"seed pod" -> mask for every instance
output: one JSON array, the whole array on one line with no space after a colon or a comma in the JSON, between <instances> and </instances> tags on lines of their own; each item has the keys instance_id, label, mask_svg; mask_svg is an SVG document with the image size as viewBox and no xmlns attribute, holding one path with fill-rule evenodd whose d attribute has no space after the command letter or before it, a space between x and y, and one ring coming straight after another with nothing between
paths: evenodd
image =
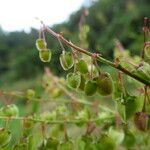
<instances>
[{"instance_id":1,"label":"seed pod","mask_svg":"<svg viewBox=\"0 0 150 150\"><path fill-rule=\"evenodd\" d=\"M26 92L26 97L29 99L34 98L35 94L35 91L32 89L28 89Z\"/></svg>"},{"instance_id":2,"label":"seed pod","mask_svg":"<svg viewBox=\"0 0 150 150\"><path fill-rule=\"evenodd\" d=\"M12 104L10 105L9 105L2 107L0 111L1 111L1 115L5 116L12 117L18 116L19 112L18 107L16 105Z\"/></svg>"},{"instance_id":3,"label":"seed pod","mask_svg":"<svg viewBox=\"0 0 150 150\"><path fill-rule=\"evenodd\" d=\"M80 85L78 89L82 91L84 91L86 79L85 78L82 74L81 76L81 80Z\"/></svg>"},{"instance_id":4,"label":"seed pod","mask_svg":"<svg viewBox=\"0 0 150 150\"><path fill-rule=\"evenodd\" d=\"M112 127L110 127L108 131L108 136L112 138L116 143L117 145L121 144L124 138L124 132L122 130L118 130Z\"/></svg>"},{"instance_id":5,"label":"seed pod","mask_svg":"<svg viewBox=\"0 0 150 150\"><path fill-rule=\"evenodd\" d=\"M9 131L4 128L0 128L0 146L1 148L5 146L10 142L11 138L11 136L12 136L10 131Z\"/></svg>"},{"instance_id":6,"label":"seed pod","mask_svg":"<svg viewBox=\"0 0 150 150\"><path fill-rule=\"evenodd\" d=\"M75 73L69 73L67 76L67 85L72 88L75 89L76 89L80 86L81 80L81 76L79 74Z\"/></svg>"},{"instance_id":7,"label":"seed pod","mask_svg":"<svg viewBox=\"0 0 150 150\"><path fill-rule=\"evenodd\" d=\"M97 145L97 149L100 150L114 150L116 146L115 141L110 137L104 134L103 134L98 141Z\"/></svg>"},{"instance_id":8,"label":"seed pod","mask_svg":"<svg viewBox=\"0 0 150 150\"><path fill-rule=\"evenodd\" d=\"M62 55L61 53L59 60L60 58L60 63L63 69L66 70L67 70L73 67L74 63L74 59L72 53L63 51Z\"/></svg>"},{"instance_id":9,"label":"seed pod","mask_svg":"<svg viewBox=\"0 0 150 150\"><path fill-rule=\"evenodd\" d=\"M80 60L76 63L76 68L81 74L85 74L88 73L88 67L86 62L82 59Z\"/></svg>"},{"instance_id":10,"label":"seed pod","mask_svg":"<svg viewBox=\"0 0 150 150\"><path fill-rule=\"evenodd\" d=\"M144 62L142 65L137 68L136 67L133 71L133 75L134 73L135 75L148 81L150 81L150 65L149 64Z\"/></svg>"},{"instance_id":11,"label":"seed pod","mask_svg":"<svg viewBox=\"0 0 150 150\"><path fill-rule=\"evenodd\" d=\"M85 85L84 92L85 90L85 94L88 96L91 96L95 94L97 90L97 84L95 80L89 80Z\"/></svg>"},{"instance_id":12,"label":"seed pod","mask_svg":"<svg viewBox=\"0 0 150 150\"><path fill-rule=\"evenodd\" d=\"M98 78L97 76L97 90L100 95L105 96L110 95L112 93L113 89L113 82L111 77L110 74L106 73L101 74Z\"/></svg>"},{"instance_id":13,"label":"seed pod","mask_svg":"<svg viewBox=\"0 0 150 150\"><path fill-rule=\"evenodd\" d=\"M50 62L51 58L51 54L52 55L50 50L48 49L43 49L43 50L39 52L39 56L41 61L46 62Z\"/></svg>"},{"instance_id":14,"label":"seed pod","mask_svg":"<svg viewBox=\"0 0 150 150\"><path fill-rule=\"evenodd\" d=\"M148 56L146 57L150 59L150 44L149 44L147 45L146 45L144 49L145 53L145 55Z\"/></svg>"},{"instance_id":15,"label":"seed pod","mask_svg":"<svg viewBox=\"0 0 150 150\"><path fill-rule=\"evenodd\" d=\"M142 131L146 131L148 127L148 122L149 118L147 113L145 112L138 112L136 113L135 113L134 117L134 121L135 125L138 129Z\"/></svg>"},{"instance_id":16,"label":"seed pod","mask_svg":"<svg viewBox=\"0 0 150 150\"><path fill-rule=\"evenodd\" d=\"M59 149L62 150L73 150L74 148L74 146L73 141L69 140L63 142L59 145Z\"/></svg>"},{"instance_id":17,"label":"seed pod","mask_svg":"<svg viewBox=\"0 0 150 150\"><path fill-rule=\"evenodd\" d=\"M52 150L57 150L59 143L59 141L57 139L53 138L52 138L51 137L47 139L46 148Z\"/></svg>"},{"instance_id":18,"label":"seed pod","mask_svg":"<svg viewBox=\"0 0 150 150\"><path fill-rule=\"evenodd\" d=\"M123 141L123 145L127 148L130 148L131 147L135 144L136 140L134 135L130 130L126 130L125 132L125 136Z\"/></svg>"},{"instance_id":19,"label":"seed pod","mask_svg":"<svg viewBox=\"0 0 150 150\"><path fill-rule=\"evenodd\" d=\"M36 46L39 51L43 51L41 50L46 49L47 44L44 39L40 38L36 40Z\"/></svg>"}]
</instances>

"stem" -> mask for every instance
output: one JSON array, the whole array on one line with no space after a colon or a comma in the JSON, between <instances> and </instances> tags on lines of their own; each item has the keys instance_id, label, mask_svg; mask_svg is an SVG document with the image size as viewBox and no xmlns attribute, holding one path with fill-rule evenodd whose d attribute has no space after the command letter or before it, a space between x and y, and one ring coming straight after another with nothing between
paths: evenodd
<instances>
[{"instance_id":1,"label":"stem","mask_svg":"<svg viewBox=\"0 0 150 150\"><path fill-rule=\"evenodd\" d=\"M27 119L34 122L38 123L51 124L65 124L63 123L71 124L80 123L81 121L85 123L88 123L90 121L90 122L94 122L99 120L99 118L95 118L90 120L85 120L83 121L84 120L79 120L75 119L69 120L65 119L67 120L60 120L46 121L40 119L32 118L26 118ZM5 119L8 120L8 119L13 120L24 120L25 118L26 117L14 117L0 116L0 119L5 120Z\"/></svg>"},{"instance_id":2,"label":"stem","mask_svg":"<svg viewBox=\"0 0 150 150\"><path fill-rule=\"evenodd\" d=\"M119 64L117 65L114 63L100 56L96 56L98 57L96 59L101 62L110 66L121 71L127 75L142 83L146 85L150 85L150 81L148 81L144 79L137 76L126 69L120 65ZM55 37L58 38L67 45L75 49L80 52L92 57L92 53L75 45L71 42L70 42L62 36L63 35L58 34L48 27L46 26L44 26L44 30L51 34Z\"/></svg>"}]
</instances>

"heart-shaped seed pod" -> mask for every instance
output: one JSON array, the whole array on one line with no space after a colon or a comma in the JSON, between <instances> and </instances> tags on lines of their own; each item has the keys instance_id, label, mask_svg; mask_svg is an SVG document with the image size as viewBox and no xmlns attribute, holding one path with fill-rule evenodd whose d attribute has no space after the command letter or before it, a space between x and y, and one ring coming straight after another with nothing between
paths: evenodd
<instances>
[{"instance_id":1,"label":"heart-shaped seed pod","mask_svg":"<svg viewBox=\"0 0 150 150\"><path fill-rule=\"evenodd\" d=\"M26 92L26 96L29 100L30 99L34 98L35 94L35 91L32 89L28 89Z\"/></svg>"},{"instance_id":2,"label":"heart-shaped seed pod","mask_svg":"<svg viewBox=\"0 0 150 150\"><path fill-rule=\"evenodd\" d=\"M88 73L88 67L86 62L82 59L80 60L76 63L76 67L77 71L78 71L82 74L84 74Z\"/></svg>"},{"instance_id":3,"label":"heart-shaped seed pod","mask_svg":"<svg viewBox=\"0 0 150 150\"><path fill-rule=\"evenodd\" d=\"M116 144L114 140L112 138L105 134L103 134L98 141L97 145L97 149L100 150L115 150L116 148Z\"/></svg>"},{"instance_id":4,"label":"heart-shaped seed pod","mask_svg":"<svg viewBox=\"0 0 150 150\"><path fill-rule=\"evenodd\" d=\"M47 139L46 148L49 149L53 150L57 150L59 143L59 141L57 139L53 138L51 138L51 137Z\"/></svg>"},{"instance_id":5,"label":"heart-shaped seed pod","mask_svg":"<svg viewBox=\"0 0 150 150\"><path fill-rule=\"evenodd\" d=\"M107 96L111 94L113 90L113 82L111 77L109 73L105 73L101 74L98 78L97 76L97 90L99 94L103 96Z\"/></svg>"},{"instance_id":6,"label":"heart-shaped seed pod","mask_svg":"<svg viewBox=\"0 0 150 150\"><path fill-rule=\"evenodd\" d=\"M126 148L130 148L131 147L135 144L136 140L134 134L129 130L125 130L124 135L125 133L124 141L123 139L123 144Z\"/></svg>"},{"instance_id":7,"label":"heart-shaped seed pod","mask_svg":"<svg viewBox=\"0 0 150 150\"><path fill-rule=\"evenodd\" d=\"M4 128L0 128L0 146L1 148L7 145L10 141L12 136L10 131L9 131Z\"/></svg>"},{"instance_id":8,"label":"heart-shaped seed pod","mask_svg":"<svg viewBox=\"0 0 150 150\"><path fill-rule=\"evenodd\" d=\"M2 107L0 111L1 113L1 115L10 117L14 117L18 116L19 112L18 107L16 105L12 104L10 105L9 105Z\"/></svg>"},{"instance_id":9,"label":"heart-shaped seed pod","mask_svg":"<svg viewBox=\"0 0 150 150\"><path fill-rule=\"evenodd\" d=\"M89 80L85 85L85 86L84 90L86 95L89 96L91 96L95 94L97 90L97 84L95 80L93 79L94 80Z\"/></svg>"},{"instance_id":10,"label":"heart-shaped seed pod","mask_svg":"<svg viewBox=\"0 0 150 150\"><path fill-rule=\"evenodd\" d=\"M76 89L80 86L81 80L81 76L79 74L75 73L69 73L67 76L67 85L71 88Z\"/></svg>"},{"instance_id":11,"label":"heart-shaped seed pod","mask_svg":"<svg viewBox=\"0 0 150 150\"><path fill-rule=\"evenodd\" d=\"M84 91L86 79L85 78L82 74L81 76L81 80L80 85L78 89L82 91Z\"/></svg>"},{"instance_id":12,"label":"heart-shaped seed pod","mask_svg":"<svg viewBox=\"0 0 150 150\"><path fill-rule=\"evenodd\" d=\"M134 117L134 121L135 125L138 129L142 131L146 131L148 127L148 123L149 117L147 113L145 112L138 112L136 113L135 113Z\"/></svg>"},{"instance_id":13,"label":"heart-shaped seed pod","mask_svg":"<svg viewBox=\"0 0 150 150\"><path fill-rule=\"evenodd\" d=\"M146 57L150 59L150 44L146 45L144 49Z\"/></svg>"},{"instance_id":14,"label":"heart-shaped seed pod","mask_svg":"<svg viewBox=\"0 0 150 150\"><path fill-rule=\"evenodd\" d=\"M62 55L61 53L59 60L60 58L60 63L63 69L66 70L67 70L73 67L74 63L74 59L72 53L71 52L67 52L63 51Z\"/></svg>"},{"instance_id":15,"label":"heart-shaped seed pod","mask_svg":"<svg viewBox=\"0 0 150 150\"><path fill-rule=\"evenodd\" d=\"M74 145L73 141L69 140L62 142L59 146L60 150L73 150L74 146Z\"/></svg>"},{"instance_id":16,"label":"heart-shaped seed pod","mask_svg":"<svg viewBox=\"0 0 150 150\"><path fill-rule=\"evenodd\" d=\"M41 61L46 62L50 62L51 58L51 54L52 55L50 50L48 49L43 49L43 50L39 52L39 56Z\"/></svg>"},{"instance_id":17,"label":"heart-shaped seed pod","mask_svg":"<svg viewBox=\"0 0 150 150\"><path fill-rule=\"evenodd\" d=\"M43 51L41 50L46 49L47 44L44 39L40 38L36 40L36 46L39 51Z\"/></svg>"}]
</instances>

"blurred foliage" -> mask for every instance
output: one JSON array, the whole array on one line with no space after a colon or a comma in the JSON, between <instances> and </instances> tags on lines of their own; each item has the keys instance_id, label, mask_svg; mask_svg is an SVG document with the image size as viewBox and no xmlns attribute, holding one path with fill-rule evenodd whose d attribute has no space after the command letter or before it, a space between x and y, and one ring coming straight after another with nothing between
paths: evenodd
<instances>
[{"instance_id":1,"label":"blurred foliage","mask_svg":"<svg viewBox=\"0 0 150 150\"><path fill-rule=\"evenodd\" d=\"M87 38L89 49L95 52L99 52L103 54L106 58L112 59L113 57L114 38L118 38L123 44L126 48L130 49L132 55L139 54L143 46L142 42L143 40L142 28L143 24L143 17L145 16L149 17L149 10L150 0L128 0L124 1L120 0L99 0L92 3L89 7L89 14L86 19L86 24L90 27L90 32L88 32ZM32 78L39 74L43 69L44 65L37 57L38 53L35 47L35 41L38 36L38 31L32 28L29 34L23 31L17 32L6 33L0 28L0 85L4 82L9 80L11 81L22 78L25 79ZM70 16L69 20L61 24L54 25L52 28L58 32L62 32L66 38L70 39L73 42L80 45L80 40L78 35L79 31L79 23L82 11L82 7L80 10L74 13ZM53 54L51 63L46 63L46 67L47 66L51 67L51 70L58 75L63 75L63 72L60 66L58 56L61 52L61 49L58 43L54 38L50 36L48 43L49 46L52 50Z\"/></svg>"}]
</instances>

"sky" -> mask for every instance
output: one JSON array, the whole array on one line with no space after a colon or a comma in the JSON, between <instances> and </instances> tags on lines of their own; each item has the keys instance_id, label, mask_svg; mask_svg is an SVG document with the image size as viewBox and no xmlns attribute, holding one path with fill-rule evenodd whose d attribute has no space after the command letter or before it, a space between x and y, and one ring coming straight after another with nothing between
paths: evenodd
<instances>
[{"instance_id":1,"label":"sky","mask_svg":"<svg viewBox=\"0 0 150 150\"><path fill-rule=\"evenodd\" d=\"M86 0L0 0L0 25L4 31L10 31L23 30L27 31L31 28L29 27L39 28L40 26L39 20L38 22L35 18L36 17L37 17L44 21L44 23L48 25L52 25L56 23L60 23L68 19L70 14L73 12L74 12L79 9Z\"/></svg>"}]
</instances>

